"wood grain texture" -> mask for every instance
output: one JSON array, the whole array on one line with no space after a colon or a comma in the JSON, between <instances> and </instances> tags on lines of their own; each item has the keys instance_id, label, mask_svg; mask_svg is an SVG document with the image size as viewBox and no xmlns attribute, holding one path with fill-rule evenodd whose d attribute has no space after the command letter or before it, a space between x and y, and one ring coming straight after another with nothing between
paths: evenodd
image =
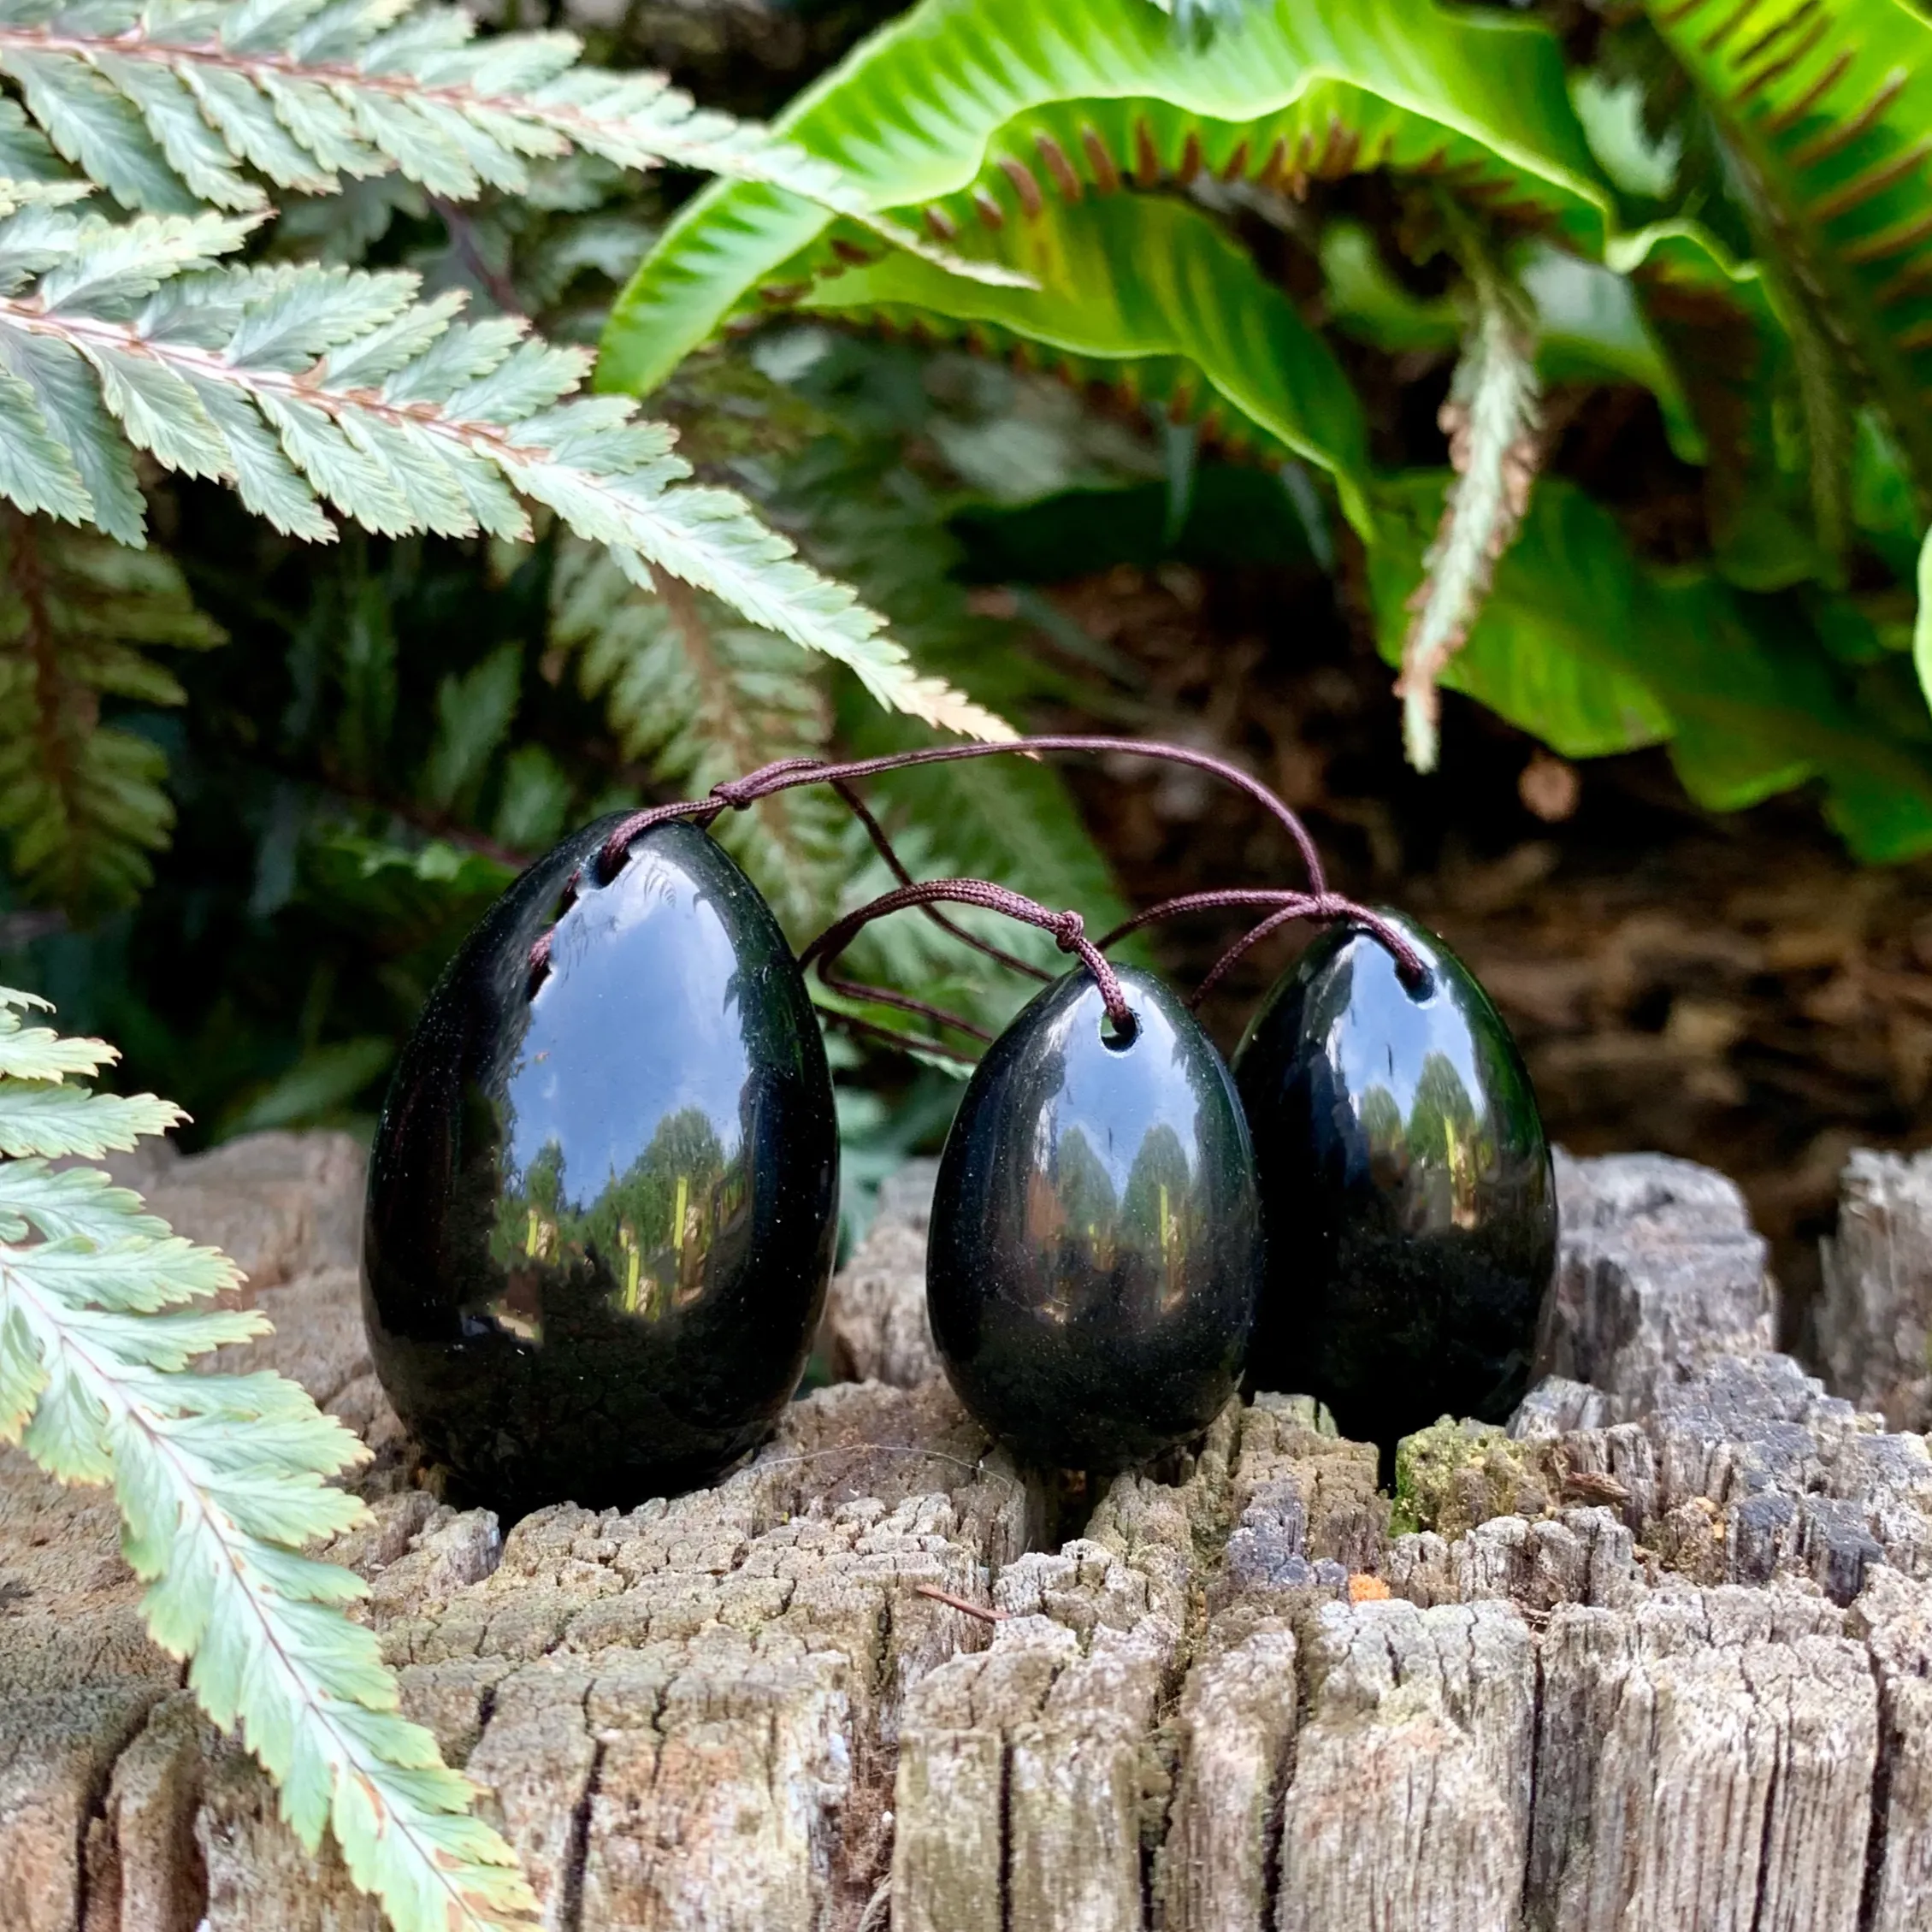
<instances>
[{"instance_id":1,"label":"wood grain texture","mask_svg":"<svg viewBox=\"0 0 1932 1932\"><path fill-rule=\"evenodd\" d=\"M1863 1408L1882 1413L1892 1428L1923 1431L1932 1426L1932 1158L1862 1151L1852 1154L1841 1181L1838 1234L1823 1244L1823 1292L1815 1314L1819 1353L1837 1388Z\"/></svg>"},{"instance_id":2,"label":"wood grain texture","mask_svg":"<svg viewBox=\"0 0 1932 1932\"><path fill-rule=\"evenodd\" d=\"M925 1264L931 1196L936 1179L937 1161L918 1159L883 1184L876 1219L830 1286L819 1344L836 1379L879 1381L895 1386L913 1387L940 1372L940 1362L927 1318L925 1289Z\"/></svg>"},{"instance_id":3,"label":"wood grain texture","mask_svg":"<svg viewBox=\"0 0 1932 1932\"><path fill-rule=\"evenodd\" d=\"M1437 1432L1394 1515L1371 1449L1339 1439L1314 1403L1279 1394L1229 1409L1191 1452L1105 1487L1074 1535L1037 1547L1068 1502L1020 1479L932 1375L915 1375L917 1191L901 1188L841 1281L888 1285L833 1298L844 1363L907 1379L841 1382L795 1404L765 1450L715 1488L617 1513L559 1506L506 1527L428 1493L362 1347L341 1143L287 1136L157 1170L187 1232L232 1227L263 1271L249 1291L279 1332L233 1359L295 1374L377 1451L359 1479L375 1519L329 1553L358 1570L409 1708L481 1785L482 1807L517 1847L556 1932L1916 1932L1932 1921L1932 1454L1770 1350L1762 1252L1728 1183L1650 1159L1566 1163L1564 1268L1544 1333L1553 1370L1509 1430ZM10 1932L375 1932L333 1852L304 1854L249 1759L210 1732L143 1634L109 1508L0 1454L0 1923Z\"/></svg>"}]
</instances>

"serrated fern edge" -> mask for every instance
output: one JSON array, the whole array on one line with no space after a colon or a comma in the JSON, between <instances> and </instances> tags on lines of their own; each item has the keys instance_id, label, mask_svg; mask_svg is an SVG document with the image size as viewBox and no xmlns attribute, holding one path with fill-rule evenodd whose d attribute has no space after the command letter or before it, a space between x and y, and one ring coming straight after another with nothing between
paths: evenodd
<instances>
[{"instance_id":1,"label":"serrated fern edge","mask_svg":"<svg viewBox=\"0 0 1932 1932\"><path fill-rule=\"evenodd\" d=\"M72 1194L73 1182L33 1165L37 1189L14 1190L4 1202L11 1226L33 1226L44 1239L0 1242L0 1441L21 1442L41 1468L63 1482L111 1480L123 1520L123 1551L147 1586L142 1607L152 1636L170 1654L190 1659L189 1686L217 1724L238 1726L280 1788L282 1815L311 1851L331 1826L355 1883L381 1900L399 1932L498 1932L529 1923L536 1905L505 1841L469 1811L474 1787L443 1764L432 1736L399 1715L399 1691L371 1633L341 1613L364 1587L350 1572L300 1554L301 1545L359 1521L364 1506L326 1481L367 1452L297 1385L275 1374L205 1375L187 1368L195 1356L267 1332L260 1315L192 1306L240 1279L227 1257L166 1234L103 1174L86 1203L87 1235L66 1234L39 1197L50 1179ZM103 1110L100 1142L121 1148L181 1117L164 1102L133 1119L110 1096L74 1093L77 1106ZM18 1104L43 1086L0 1078L0 1122L32 1119ZM30 996L0 989L0 1012L34 1003Z\"/></svg>"},{"instance_id":2,"label":"serrated fern edge","mask_svg":"<svg viewBox=\"0 0 1932 1932\"><path fill-rule=\"evenodd\" d=\"M1472 277L1476 313L1441 415L1456 477L1446 494L1443 517L1424 562L1424 576L1409 601L1415 617L1404 641L1402 670L1395 688L1403 701L1404 745L1409 761L1418 771L1433 771L1439 757L1439 676L1468 635L1486 596L1497 564L1520 529L1539 461L1539 392L1527 302L1486 263L1478 262Z\"/></svg>"},{"instance_id":3,"label":"serrated fern edge","mask_svg":"<svg viewBox=\"0 0 1932 1932\"><path fill-rule=\"evenodd\" d=\"M0 5L0 68L22 80L28 109L70 160L106 165L61 88L34 85L50 62L78 68L126 101L152 151L107 165L101 184L136 206L165 207L153 185L173 179L196 198L239 210L261 207L265 198L239 168L251 164L281 187L331 193L340 174L367 175L396 169L445 198L470 199L489 185L515 194L529 186L525 161L581 150L633 169L671 163L785 191L858 223L889 245L919 254L955 275L1026 287L1010 269L964 257L872 209L832 167L764 127L696 104L659 73L616 73L576 66L582 44L569 32L504 33L474 42L475 20L452 7L334 9L320 39L304 9L286 9L281 44L264 45L258 9L243 44L155 28L151 8L123 31L86 31L74 15L51 23L7 20Z\"/></svg>"},{"instance_id":4,"label":"serrated fern edge","mask_svg":"<svg viewBox=\"0 0 1932 1932\"><path fill-rule=\"evenodd\" d=\"M417 304L417 278L321 269L220 269L208 263L241 244L249 222L228 216L142 217L123 225L32 207L0 223L0 262L12 245L38 277L0 297L0 372L9 338L53 343L86 360L107 413L82 417L68 400L59 428L99 439L111 414L129 439L168 467L233 482L250 507L289 533L321 540L334 533L316 498L381 532L528 536L529 517L510 493L546 506L580 535L606 545L633 580L648 588L651 565L719 595L761 626L847 665L881 703L966 736L1006 738L1011 727L938 680L919 676L877 614L811 567L733 491L689 484L690 467L671 453L673 431L635 418L634 398L577 396L589 356L526 340L520 322L457 325L458 298ZM83 504L99 515L50 414L51 396L19 380L0 386L0 491L21 507L80 518Z\"/></svg>"}]
</instances>

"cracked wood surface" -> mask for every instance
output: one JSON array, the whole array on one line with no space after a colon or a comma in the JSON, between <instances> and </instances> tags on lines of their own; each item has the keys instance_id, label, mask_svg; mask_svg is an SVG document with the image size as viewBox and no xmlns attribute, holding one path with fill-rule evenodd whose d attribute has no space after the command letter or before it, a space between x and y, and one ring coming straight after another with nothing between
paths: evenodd
<instances>
[{"instance_id":1,"label":"cracked wood surface","mask_svg":"<svg viewBox=\"0 0 1932 1932\"><path fill-rule=\"evenodd\" d=\"M376 1451L359 1479L375 1519L332 1552L359 1570L405 1697L526 1861L548 1928L676 1932L1919 1932L1932 1922L1932 1455L1774 1354L1763 1248L1722 1178L1650 1156L1563 1164L1565 1240L1540 1343L1545 1376L1507 1432L1445 1423L1420 1441L1391 1503L1370 1449L1338 1439L1307 1400L1270 1395L1226 1411L1191 1454L1107 1487L1073 1538L1040 1546L1072 1504L1022 1480L933 1377L919 1279L924 1208L916 1173L896 1187L831 1297L825 1351L846 1380L796 1403L765 1450L715 1488L621 1512L553 1508L509 1526L435 1500L369 1368L353 1265L360 1162L339 1137L273 1135L127 1175L186 1232L231 1244L278 1332L234 1358L294 1374ZM303 1854L247 1757L212 1734L142 1631L109 1505L0 1454L0 1927L15 1932L375 1932L333 1853ZM1898 1326L1874 1318L1830 1360L1842 1386L1871 1401L1895 1382ZM1846 1281L1875 1265L1847 1222L1837 1261ZM1887 1236L1894 1303L1932 1285L1899 1279L1900 1235ZM1875 1199L1856 1161L1848 1198Z\"/></svg>"},{"instance_id":2,"label":"cracked wood surface","mask_svg":"<svg viewBox=\"0 0 1932 1932\"><path fill-rule=\"evenodd\" d=\"M1910 1157L1862 1150L1852 1155L1843 1178L1838 1232L1823 1244L1823 1293L1815 1314L1819 1354L1842 1393L1885 1416L1891 1427L1922 1431L1932 1427L1932 1154Z\"/></svg>"}]
</instances>

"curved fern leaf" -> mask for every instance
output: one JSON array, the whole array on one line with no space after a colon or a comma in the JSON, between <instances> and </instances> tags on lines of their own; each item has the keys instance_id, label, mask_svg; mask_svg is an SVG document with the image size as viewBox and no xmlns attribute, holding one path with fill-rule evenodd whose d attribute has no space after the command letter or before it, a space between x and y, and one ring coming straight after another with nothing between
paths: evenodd
<instances>
[{"instance_id":1,"label":"curved fern leaf","mask_svg":"<svg viewBox=\"0 0 1932 1932\"><path fill-rule=\"evenodd\" d=\"M1629 277L1650 327L1662 342L1703 444L1705 493L1714 548L1720 567L1730 579L1754 590L1778 588L1817 574L1822 560L1805 499L1806 482L1777 420L1795 384L1792 346L1783 316L1758 263L1738 262L1701 223L1674 220L1612 239L1607 254L1610 268Z\"/></svg>"},{"instance_id":2,"label":"curved fern leaf","mask_svg":"<svg viewBox=\"0 0 1932 1932\"><path fill-rule=\"evenodd\" d=\"M919 260L891 256L811 287L800 306L943 336L961 335L984 347L1009 347L1055 365L1072 380L1121 387L1179 416L1198 416L1227 442L1310 461L1334 476L1345 513L1365 535L1370 530L1368 429L1353 388L1326 344L1208 215L1178 200L1115 198L1044 207L1037 219L1007 228L997 239L1037 288L967 287Z\"/></svg>"},{"instance_id":3,"label":"curved fern leaf","mask_svg":"<svg viewBox=\"0 0 1932 1932\"><path fill-rule=\"evenodd\" d=\"M1404 742L1409 762L1421 771L1434 771L1439 753L1437 681L1463 641L1486 595L1498 561L1511 544L1525 512L1540 458L1540 398L1525 297L1490 264L1478 257L1473 263L1477 313L1441 415L1457 478L1447 493L1438 533L1423 559L1423 578L1409 601L1415 615L1404 641L1397 691L1404 702Z\"/></svg>"},{"instance_id":4,"label":"curved fern leaf","mask_svg":"<svg viewBox=\"0 0 1932 1932\"><path fill-rule=\"evenodd\" d=\"M1534 310L1533 334L1538 371L1545 381L1635 386L1650 390L1659 401L1674 450L1687 462L1703 461L1706 449L1683 388L1627 273L1542 242L1534 242L1507 263ZM1403 287L1381 259L1374 233L1360 223L1342 216L1324 222L1319 245L1327 316L1343 332L1391 353L1454 352L1465 333L1462 307L1453 292L1424 299ZM1614 262L1622 239L1614 237L1608 246Z\"/></svg>"},{"instance_id":5,"label":"curved fern leaf","mask_svg":"<svg viewBox=\"0 0 1932 1932\"><path fill-rule=\"evenodd\" d=\"M0 1005L0 1078L21 1080L59 1081L71 1074L88 1076L119 1058L117 1050L99 1039L62 1037L46 1027L23 1027L17 1009ZM44 1001L33 1001L33 1005L44 1007Z\"/></svg>"},{"instance_id":6,"label":"curved fern leaf","mask_svg":"<svg viewBox=\"0 0 1932 1932\"><path fill-rule=\"evenodd\" d=\"M0 506L0 830L9 836L11 872L38 898L84 915L132 901L151 877L147 854L166 844L174 813L163 789L166 756L149 738L100 721L101 700L114 696L153 706L176 706L184 694L172 675L146 653L154 646L203 650L222 641L220 630L196 611L174 563L160 554L135 551ZM7 1042L0 1037L0 1068L5 1068Z\"/></svg>"},{"instance_id":7,"label":"curved fern leaf","mask_svg":"<svg viewBox=\"0 0 1932 1932\"><path fill-rule=\"evenodd\" d=\"M1591 253L1601 251L1610 204L1566 94L1557 42L1539 27L1405 0L1272 0L1206 43L1180 44L1155 8L1115 0L926 0L871 38L789 109L776 125L802 147L830 162L877 209L916 210L942 239L972 223L999 228L1038 220L1048 203L1211 174L1293 189L1315 178L1383 167L1438 177L1476 206L1543 223ZM845 266L854 251L823 210L764 185L716 186L682 211L617 305L603 340L602 384L646 392L730 319L796 298L806 283Z\"/></svg>"},{"instance_id":8,"label":"curved fern leaf","mask_svg":"<svg viewBox=\"0 0 1932 1932\"><path fill-rule=\"evenodd\" d=\"M247 223L233 216L143 216L126 224L32 206L0 224L0 361L50 371L40 391L0 383L0 446L13 439L0 492L20 502L52 471L41 446L75 452L75 474L61 473L70 516L109 521L84 482L90 475L127 472L115 428L168 469L232 482L247 506L287 533L324 540L334 531L322 502L375 531L527 538L535 503L610 552L641 583L655 567L721 596L763 627L848 665L878 700L942 728L985 737L1011 735L1007 726L938 681L919 676L877 616L808 566L731 491L687 486L690 467L671 453L672 431L636 420L629 399L576 397L589 355L526 339L519 321L456 322L460 297L417 304L416 277L307 266L211 270L207 264L239 244Z\"/></svg>"},{"instance_id":9,"label":"curved fern leaf","mask_svg":"<svg viewBox=\"0 0 1932 1932\"><path fill-rule=\"evenodd\" d=\"M1805 782L1822 782L1826 812L1858 856L1872 863L1901 860L1932 850L1932 753L1883 701L1868 701L1833 665L1804 625L1770 600L1742 599L1710 575L1655 572L1638 562L1610 515L1563 478L1540 482L1516 541L1498 566L1491 594L1442 679L1571 757L1592 757L1663 741L1689 794L1710 810L1735 810ZM1397 664L1409 620L1406 602L1441 502L1442 476L1410 473L1387 487L1378 499L1382 541L1370 556L1370 580L1382 655Z\"/></svg>"},{"instance_id":10,"label":"curved fern leaf","mask_svg":"<svg viewBox=\"0 0 1932 1932\"><path fill-rule=\"evenodd\" d=\"M487 186L516 195L529 187L529 161L579 151L634 170L669 163L777 187L854 221L891 245L923 252L964 274L979 270L873 210L827 164L760 127L696 105L659 74L614 74L577 65L582 44L564 32L505 33L476 40L473 18L454 6L395 4L180 5L0 0L0 69L20 85L29 109L62 154L130 208L187 214L202 204L239 211L263 210L267 198L251 169L284 189L333 194L340 179L398 171L443 199L470 200Z\"/></svg>"},{"instance_id":11,"label":"curved fern leaf","mask_svg":"<svg viewBox=\"0 0 1932 1932\"><path fill-rule=\"evenodd\" d=\"M1894 422L1923 492L1932 493L1932 220L1926 205L1932 179L1932 20L1901 0L1645 0L1651 19L1722 121L1768 227L1794 265L1800 295L1839 354L1856 358Z\"/></svg>"},{"instance_id":12,"label":"curved fern leaf","mask_svg":"<svg viewBox=\"0 0 1932 1932\"><path fill-rule=\"evenodd\" d=\"M178 1122L180 1110L148 1096L125 1101L61 1084L58 1070L47 1081L0 1076L0 1152L32 1157L0 1161L0 1442L17 1444L62 1482L112 1483L122 1519L123 1554L146 1586L141 1608L156 1643L188 1663L188 1684L216 1723L239 1729L280 1789L282 1816L311 1852L331 1829L357 1885L381 1899L397 1932L502 1932L531 1924L536 1905L505 1841L470 1812L474 1787L444 1765L432 1735L399 1714L398 1688L373 1632L342 1614L365 1588L350 1571L303 1554L304 1545L363 1521L364 1505L328 1480L367 1456L362 1445L297 1385L276 1375L197 1373L194 1357L266 1332L259 1315L198 1306L241 1279L226 1256L175 1237L98 1169L50 1173L44 1156L126 1148ZM0 1052L27 1039L13 1014L34 998L0 988ZM85 1041L52 1056L81 1068L99 1046Z\"/></svg>"}]
</instances>

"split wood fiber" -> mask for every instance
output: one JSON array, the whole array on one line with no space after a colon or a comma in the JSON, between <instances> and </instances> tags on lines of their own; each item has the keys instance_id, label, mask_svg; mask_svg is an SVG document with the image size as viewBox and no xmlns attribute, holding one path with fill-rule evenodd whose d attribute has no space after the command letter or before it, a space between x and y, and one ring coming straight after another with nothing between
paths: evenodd
<instances>
[{"instance_id":1,"label":"split wood fiber","mask_svg":"<svg viewBox=\"0 0 1932 1932\"><path fill-rule=\"evenodd\" d=\"M297 1377L376 1451L361 1481L376 1521L334 1552L361 1572L409 1706L475 1779L562 1932L1920 1932L1932 1923L1932 1455L1774 1354L1764 1250L1728 1182L1653 1156L1562 1164L1565 1241L1541 1344L1545 1379L1507 1432L1445 1426L1408 1459L1393 1522L1371 1450L1326 1433L1312 1403L1279 1395L1225 1413L1192 1456L1111 1484L1073 1540L1037 1549L1043 1506L935 1380L919 1282L927 1170L909 1170L834 1291L824 1343L842 1381L794 1404L771 1445L716 1487L623 1514L558 1507L509 1527L423 1490L363 1351L355 1269L360 1163L338 1137L270 1135L129 1174L185 1232L229 1245L278 1332L245 1355ZM263 1777L199 1720L173 1665L146 1644L107 1500L60 1489L0 1455L0 1926L42 1932L377 1932L332 1852L311 1860L280 1825ZM1839 1386L1923 1425L1901 1362L1932 1290L1932 1188L1907 1164L1852 1163L1822 1340Z\"/></svg>"}]
</instances>

